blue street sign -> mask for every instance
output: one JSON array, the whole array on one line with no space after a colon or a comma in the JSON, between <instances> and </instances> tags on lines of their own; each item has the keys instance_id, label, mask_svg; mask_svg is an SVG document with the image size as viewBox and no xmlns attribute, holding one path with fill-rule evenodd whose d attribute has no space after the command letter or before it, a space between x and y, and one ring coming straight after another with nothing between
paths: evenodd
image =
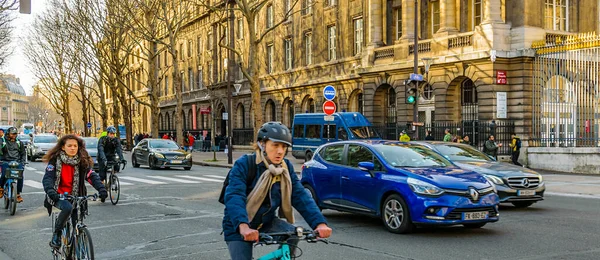
<instances>
[{"instance_id":1,"label":"blue street sign","mask_svg":"<svg viewBox=\"0 0 600 260\"><path fill-rule=\"evenodd\" d=\"M91 128L92 126L93 125L89 122L86 124L87 128Z\"/></svg>"},{"instance_id":2,"label":"blue street sign","mask_svg":"<svg viewBox=\"0 0 600 260\"><path fill-rule=\"evenodd\" d=\"M419 74L417 74L411 73L410 76L410 80L413 81L423 81L423 75Z\"/></svg>"},{"instance_id":3,"label":"blue street sign","mask_svg":"<svg viewBox=\"0 0 600 260\"><path fill-rule=\"evenodd\" d=\"M329 85L327 85L323 90L323 95L326 100L333 100L336 96L336 90L333 86Z\"/></svg>"}]
</instances>

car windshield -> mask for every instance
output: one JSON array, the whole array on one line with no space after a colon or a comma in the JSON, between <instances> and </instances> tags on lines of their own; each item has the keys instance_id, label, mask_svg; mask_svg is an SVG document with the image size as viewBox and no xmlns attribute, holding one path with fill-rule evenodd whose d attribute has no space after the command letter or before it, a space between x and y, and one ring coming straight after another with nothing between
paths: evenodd
<instances>
[{"instance_id":1,"label":"car windshield","mask_svg":"<svg viewBox=\"0 0 600 260\"><path fill-rule=\"evenodd\" d=\"M57 137L52 135L46 136L41 136L37 135L39 136L34 136L34 142L37 143L57 143Z\"/></svg>"},{"instance_id":2,"label":"car windshield","mask_svg":"<svg viewBox=\"0 0 600 260\"><path fill-rule=\"evenodd\" d=\"M449 161L442 156L428 148L421 145L393 143L395 144L389 144L375 145L374 147L387 163L395 167L415 168L436 167L445 167L453 165Z\"/></svg>"},{"instance_id":3,"label":"car windshield","mask_svg":"<svg viewBox=\"0 0 600 260\"><path fill-rule=\"evenodd\" d=\"M97 148L98 146L98 139L94 138L86 138L82 139L84 140L86 147L87 148Z\"/></svg>"},{"instance_id":4,"label":"car windshield","mask_svg":"<svg viewBox=\"0 0 600 260\"><path fill-rule=\"evenodd\" d=\"M447 158L454 161L489 161L491 160L488 156L481 152L475 149L465 145L454 145L438 144L440 145L435 145L436 149L443 155Z\"/></svg>"},{"instance_id":5,"label":"car windshield","mask_svg":"<svg viewBox=\"0 0 600 260\"><path fill-rule=\"evenodd\" d=\"M179 147L175 142L168 140L154 140L149 143L149 148L162 149L179 149Z\"/></svg>"},{"instance_id":6,"label":"car windshield","mask_svg":"<svg viewBox=\"0 0 600 260\"><path fill-rule=\"evenodd\" d=\"M356 139L368 139L379 138L379 135L370 127L366 126L362 126L360 127L350 127L349 129Z\"/></svg>"}]
</instances>

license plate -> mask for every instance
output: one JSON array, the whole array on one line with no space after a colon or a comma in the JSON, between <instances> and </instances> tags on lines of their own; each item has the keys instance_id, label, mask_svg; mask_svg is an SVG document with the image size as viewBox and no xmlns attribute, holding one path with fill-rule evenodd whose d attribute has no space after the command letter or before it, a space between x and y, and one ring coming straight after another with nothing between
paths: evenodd
<instances>
[{"instance_id":1,"label":"license plate","mask_svg":"<svg viewBox=\"0 0 600 260\"><path fill-rule=\"evenodd\" d=\"M488 212L486 211L482 211L484 212L467 212L463 213L463 220L478 220L487 219L488 217Z\"/></svg>"},{"instance_id":2,"label":"license plate","mask_svg":"<svg viewBox=\"0 0 600 260\"><path fill-rule=\"evenodd\" d=\"M535 190L518 190L518 196L534 196L535 194Z\"/></svg>"},{"instance_id":3,"label":"license plate","mask_svg":"<svg viewBox=\"0 0 600 260\"><path fill-rule=\"evenodd\" d=\"M180 160L171 160L171 164L180 164L183 162Z\"/></svg>"}]
</instances>

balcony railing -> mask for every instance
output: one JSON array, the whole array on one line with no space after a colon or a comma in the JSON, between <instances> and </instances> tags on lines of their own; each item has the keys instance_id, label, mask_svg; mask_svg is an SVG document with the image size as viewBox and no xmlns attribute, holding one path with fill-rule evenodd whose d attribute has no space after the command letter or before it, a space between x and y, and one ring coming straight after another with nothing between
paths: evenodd
<instances>
[{"instance_id":1,"label":"balcony railing","mask_svg":"<svg viewBox=\"0 0 600 260\"><path fill-rule=\"evenodd\" d=\"M420 42L419 41L417 48L418 53L423 53L430 52L431 50L431 39ZM414 52L414 44L410 44L408 50L409 48L409 55L412 55Z\"/></svg>"},{"instance_id":2,"label":"balcony railing","mask_svg":"<svg viewBox=\"0 0 600 260\"><path fill-rule=\"evenodd\" d=\"M375 59L382 59L387 58L394 57L394 46L389 46L387 47L381 48L377 50L375 50Z\"/></svg>"},{"instance_id":3,"label":"balcony railing","mask_svg":"<svg viewBox=\"0 0 600 260\"><path fill-rule=\"evenodd\" d=\"M461 35L457 37L451 38L448 39L448 49L457 48L472 46L472 39L473 35L471 34L469 35Z\"/></svg>"}]
</instances>

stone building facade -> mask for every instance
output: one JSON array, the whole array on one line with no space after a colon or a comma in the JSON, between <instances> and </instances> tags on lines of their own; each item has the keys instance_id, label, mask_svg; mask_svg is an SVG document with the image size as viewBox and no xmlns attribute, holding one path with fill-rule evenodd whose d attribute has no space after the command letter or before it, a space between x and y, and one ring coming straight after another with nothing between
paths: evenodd
<instances>
[{"instance_id":1,"label":"stone building facade","mask_svg":"<svg viewBox=\"0 0 600 260\"><path fill-rule=\"evenodd\" d=\"M0 125L8 125L19 126L23 123L30 123L30 117L28 111L29 98L26 96L26 92L20 84L20 80L13 75L5 74L0 74Z\"/></svg>"},{"instance_id":2,"label":"stone building facade","mask_svg":"<svg viewBox=\"0 0 600 260\"><path fill-rule=\"evenodd\" d=\"M598 0L419 0L416 20L414 13L415 4L413 0L373 0L323 1L301 0L293 1L273 1L264 8L259 18L258 31L263 31L280 19L285 11L291 8L293 15L265 37L260 47L259 64L263 112L266 121L275 120L291 126L294 113L321 112L323 86L330 85L336 86L338 111L356 111L364 113L375 126L398 128L412 121L413 105L405 102L405 83L413 69L413 50L417 50L419 57L419 72L426 77L419 89L418 121L428 124L444 122L511 122L515 131L527 139L532 130L532 89L533 65L536 55L531 44L538 40L553 42L557 38L580 32L600 31ZM173 62L165 52L160 55L161 115L159 119L161 132L174 130L175 104L174 92L167 64L179 61L183 76L183 101L184 129L194 131L211 129L214 121L216 134L225 133L226 123L221 117L226 110L226 58L224 50L218 46L218 40L234 36L236 46L248 46L247 23L236 13L234 35L229 36L226 29L227 22L205 9L197 8L196 15L180 34L179 59ZM252 128L252 116L249 85L236 67L234 76L241 87L234 95L231 117L234 130ZM499 114L498 94L506 97L506 113ZM431 58L429 71L425 71L423 58ZM497 77L499 72L507 77L504 85L503 80ZM412 46L414 37L419 38L417 47ZM143 117L144 108L139 108L141 121ZM413 28L416 22L418 27L416 35Z\"/></svg>"}]
</instances>

